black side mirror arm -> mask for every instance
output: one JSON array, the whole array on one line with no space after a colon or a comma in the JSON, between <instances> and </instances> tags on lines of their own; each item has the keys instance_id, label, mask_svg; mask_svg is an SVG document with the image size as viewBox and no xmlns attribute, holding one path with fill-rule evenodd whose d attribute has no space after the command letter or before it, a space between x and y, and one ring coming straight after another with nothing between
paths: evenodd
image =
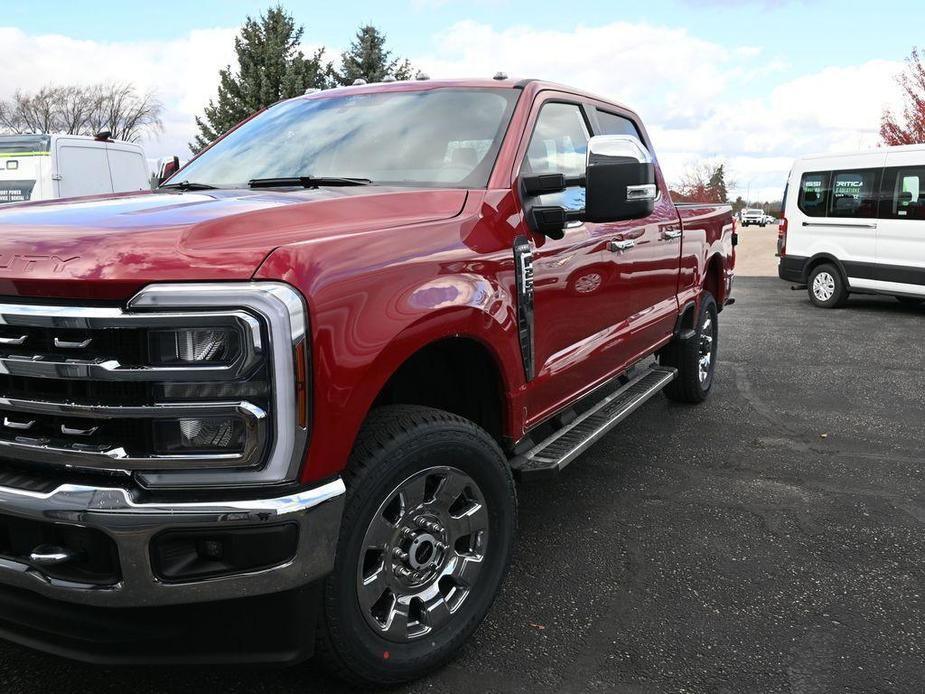
<instances>
[{"instance_id":1,"label":"black side mirror arm","mask_svg":"<svg viewBox=\"0 0 925 694\"><path fill-rule=\"evenodd\" d=\"M521 187L528 224L533 231L555 240L563 238L566 224L573 221L584 221L585 210L567 210L560 206L532 205L528 199L544 195L563 192L570 187L586 187L586 175L568 177L559 173L525 176L521 177Z\"/></svg>"}]
</instances>

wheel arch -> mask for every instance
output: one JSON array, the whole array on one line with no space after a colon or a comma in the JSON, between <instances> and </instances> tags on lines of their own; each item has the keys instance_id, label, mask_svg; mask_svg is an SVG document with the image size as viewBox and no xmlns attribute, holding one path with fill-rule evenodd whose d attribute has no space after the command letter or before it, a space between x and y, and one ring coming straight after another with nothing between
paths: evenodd
<instances>
[{"instance_id":1,"label":"wheel arch","mask_svg":"<svg viewBox=\"0 0 925 694\"><path fill-rule=\"evenodd\" d=\"M716 301L720 311L725 302L724 259L720 252L716 252L709 257L705 266L703 286L704 290L709 291Z\"/></svg>"},{"instance_id":2,"label":"wheel arch","mask_svg":"<svg viewBox=\"0 0 925 694\"><path fill-rule=\"evenodd\" d=\"M844 266L840 260L830 253L823 252L812 255L804 266L802 280L803 284L807 284L812 271L817 267L823 264L830 264L834 265L840 274L843 281L846 287L850 288L850 283Z\"/></svg>"}]
</instances>

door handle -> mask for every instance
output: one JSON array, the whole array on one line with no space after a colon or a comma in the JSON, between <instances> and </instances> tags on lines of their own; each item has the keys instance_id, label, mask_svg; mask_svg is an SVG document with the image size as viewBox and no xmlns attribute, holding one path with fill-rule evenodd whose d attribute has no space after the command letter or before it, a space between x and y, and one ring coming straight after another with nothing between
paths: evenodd
<instances>
[{"instance_id":1,"label":"door handle","mask_svg":"<svg viewBox=\"0 0 925 694\"><path fill-rule=\"evenodd\" d=\"M666 239L671 240L681 237L683 231L677 230L665 230L663 233L663 237Z\"/></svg>"},{"instance_id":2,"label":"door handle","mask_svg":"<svg viewBox=\"0 0 925 694\"><path fill-rule=\"evenodd\" d=\"M612 252L616 252L626 250L633 248L636 244L635 240L613 240L608 243L608 249Z\"/></svg>"}]
</instances>

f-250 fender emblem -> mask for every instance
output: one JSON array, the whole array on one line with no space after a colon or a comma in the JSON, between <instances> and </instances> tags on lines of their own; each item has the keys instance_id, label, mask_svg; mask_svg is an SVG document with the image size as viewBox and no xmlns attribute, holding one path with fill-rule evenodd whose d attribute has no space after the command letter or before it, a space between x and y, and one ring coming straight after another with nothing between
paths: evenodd
<instances>
[{"instance_id":1,"label":"f-250 fender emblem","mask_svg":"<svg viewBox=\"0 0 925 694\"><path fill-rule=\"evenodd\" d=\"M524 236L518 236L514 242L515 280L517 296L517 318L519 339L526 380L531 381L535 375L534 352L534 278L532 249L529 239Z\"/></svg>"},{"instance_id":2,"label":"f-250 fender emblem","mask_svg":"<svg viewBox=\"0 0 925 694\"><path fill-rule=\"evenodd\" d=\"M10 254L0 254L0 272L31 272L41 269L49 268L53 274L63 272L68 265L79 260L80 256L64 257L56 255L32 255Z\"/></svg>"}]
</instances>

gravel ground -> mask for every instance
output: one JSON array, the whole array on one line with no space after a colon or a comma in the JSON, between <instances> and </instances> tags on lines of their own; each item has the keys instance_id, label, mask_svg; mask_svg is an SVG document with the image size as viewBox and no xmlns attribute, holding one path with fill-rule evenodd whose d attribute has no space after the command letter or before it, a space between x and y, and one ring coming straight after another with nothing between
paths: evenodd
<instances>
[{"instance_id":1,"label":"gravel ground","mask_svg":"<svg viewBox=\"0 0 925 694\"><path fill-rule=\"evenodd\" d=\"M752 225L745 227L738 223L739 244L736 255L736 272L739 277L751 276L760 277L777 277L778 267L778 259L775 255L777 251L778 229L778 224L769 225L764 228Z\"/></svg>"},{"instance_id":2,"label":"gravel ground","mask_svg":"<svg viewBox=\"0 0 925 694\"><path fill-rule=\"evenodd\" d=\"M922 469L925 342L925 309L903 307L890 298L854 298L844 311L820 311L778 279L739 279L735 293L739 302L721 315L721 355L714 394L704 406L677 406L657 397L550 483L521 486L520 536L509 578L490 616L456 662L405 692L921 692L925 687L925 568L925 473ZM343 690L310 664L293 670L102 668L85 666L0 643L0 691L90 693L208 692L235 693L335 692Z\"/></svg>"}]
</instances>

